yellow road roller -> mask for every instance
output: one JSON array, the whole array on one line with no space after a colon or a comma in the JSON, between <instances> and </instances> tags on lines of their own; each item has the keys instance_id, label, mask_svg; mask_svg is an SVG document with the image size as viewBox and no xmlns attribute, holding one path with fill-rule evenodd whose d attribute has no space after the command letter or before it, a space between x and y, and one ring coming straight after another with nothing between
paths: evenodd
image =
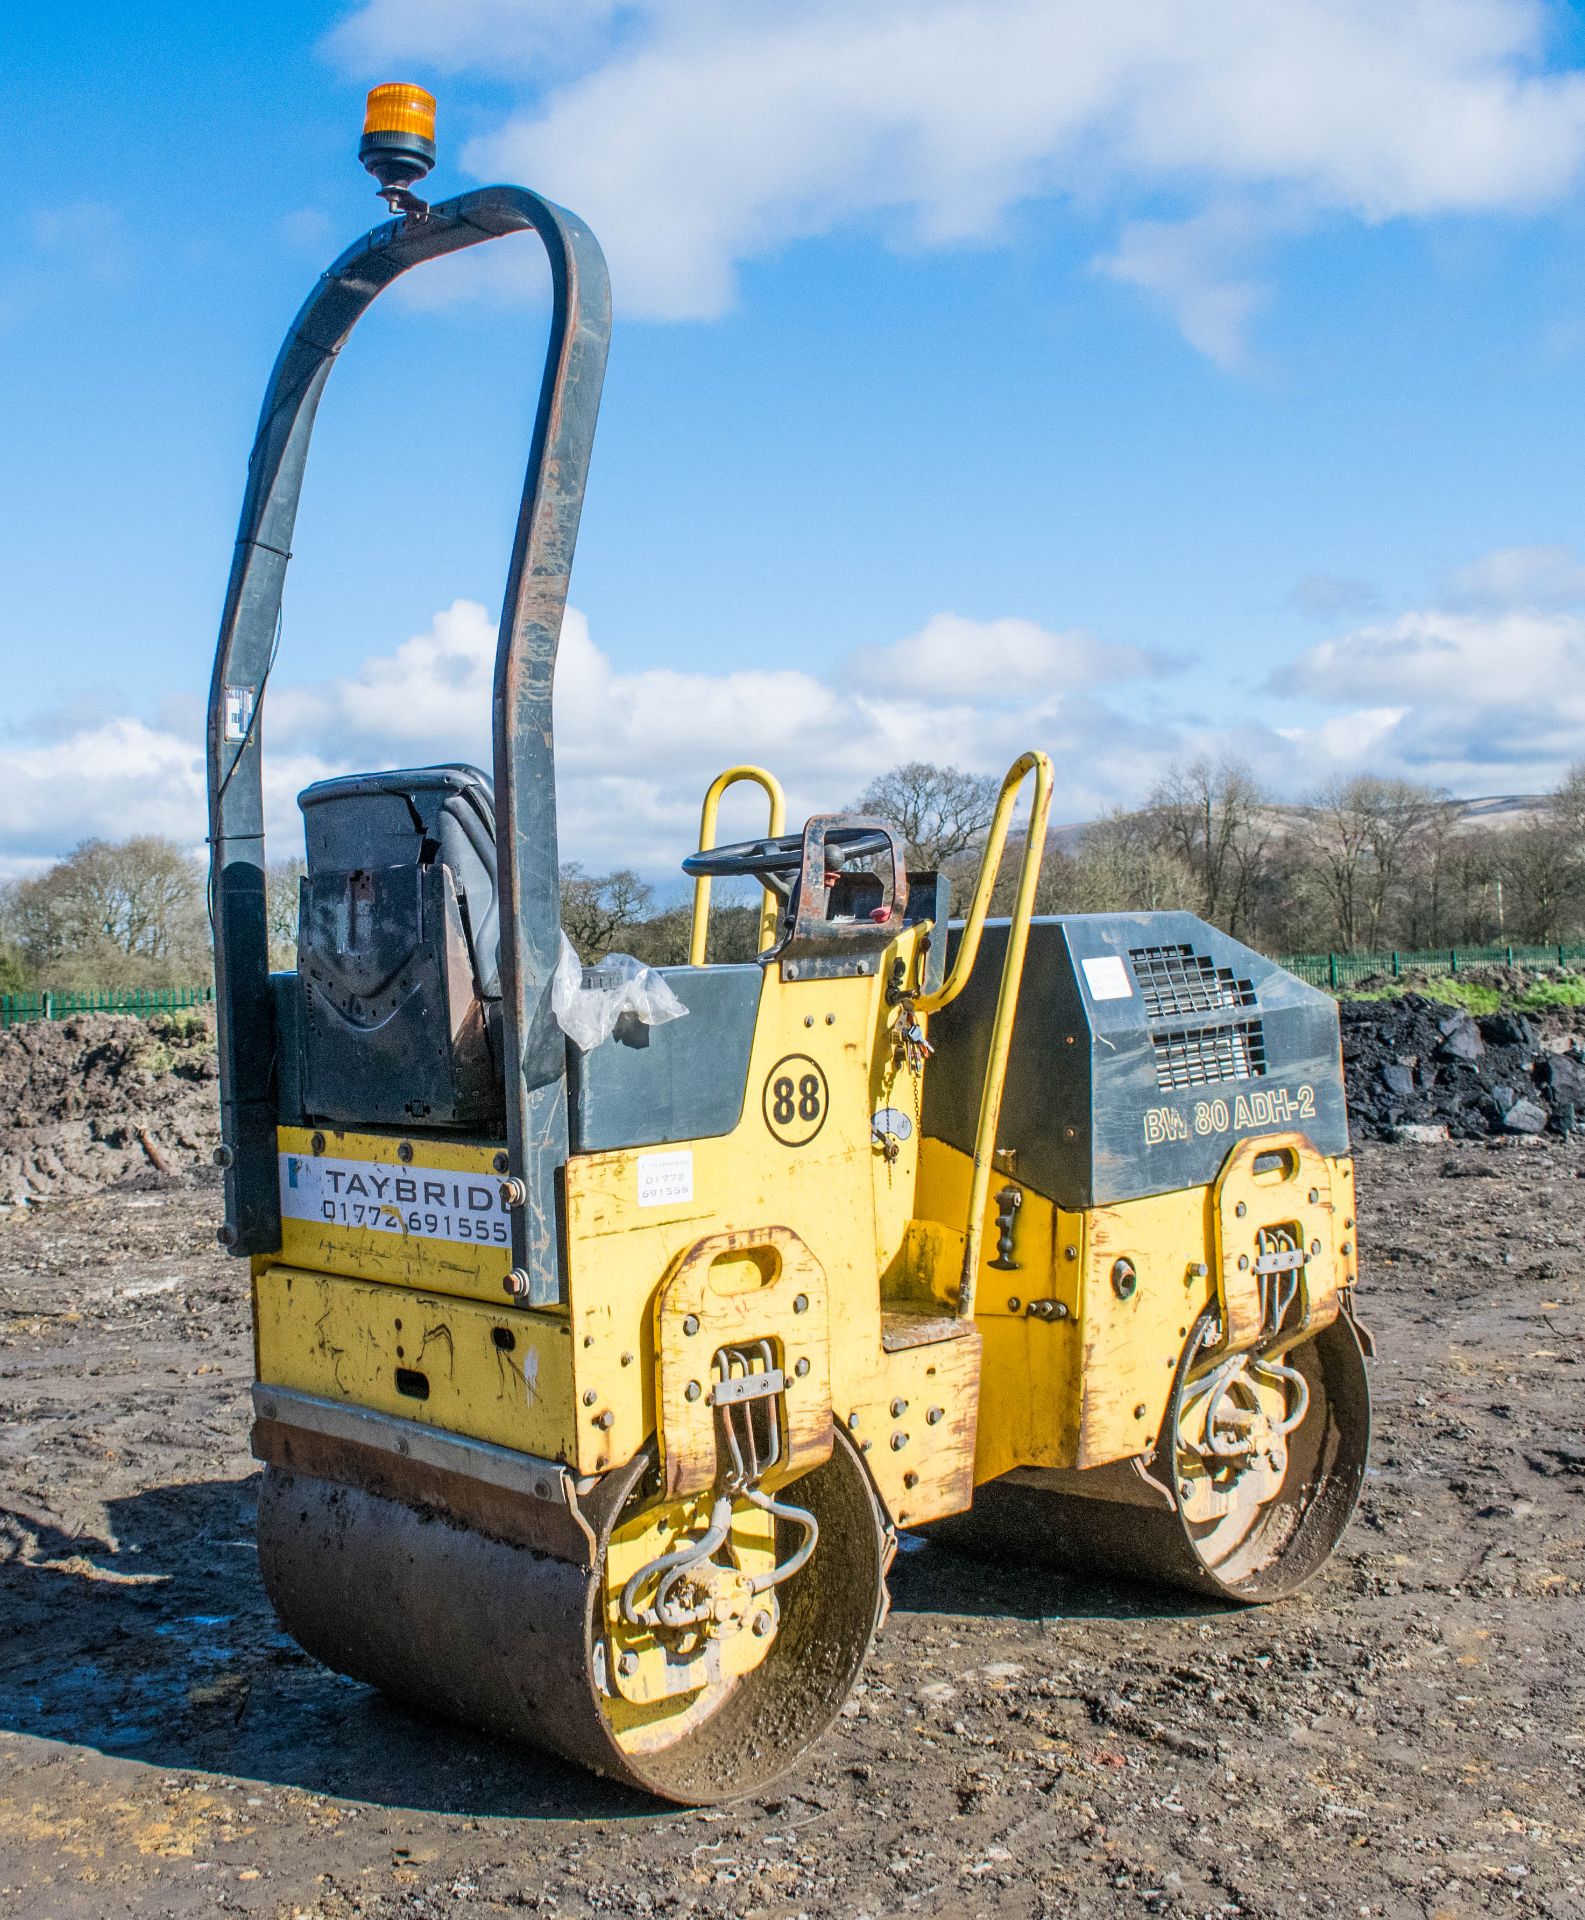
<instances>
[{"instance_id":1,"label":"yellow road roller","mask_svg":"<svg viewBox=\"0 0 1585 1920\"><path fill-rule=\"evenodd\" d=\"M1354 1321L1355 1208L1335 1010L1325 996L1188 914L1034 915L1053 768L1030 751L1007 774L971 895L954 909L946 876L912 870L890 821L829 812L786 832L780 786L765 768L729 767L704 797L689 965L579 967L560 935L552 712L554 668L607 351L608 277L589 228L532 191L496 186L431 205L414 194L433 160L433 101L415 87L374 92L362 152L393 214L340 255L300 309L276 361L254 446L211 689L208 759L224 1142L225 1246L251 1263L261 1573L285 1629L326 1665L496 1736L538 1744L665 1799L703 1804L761 1790L830 1725L882 1620L898 1529L992 1530L999 1550L1135 1572L1244 1602L1280 1598L1327 1559L1363 1477L1370 1420L1361 1336ZM503 601L493 700L493 763L379 771L318 782L300 795L306 850L295 972L269 970L261 719L314 413L327 377L360 315L397 276L466 247L533 231L549 254L554 300L536 422ZM711 882L730 876L759 888L762 951L747 965L709 960ZM746 780L767 796L766 837L716 845L721 795ZM1012 912L988 914L1018 808Z\"/></svg>"}]
</instances>

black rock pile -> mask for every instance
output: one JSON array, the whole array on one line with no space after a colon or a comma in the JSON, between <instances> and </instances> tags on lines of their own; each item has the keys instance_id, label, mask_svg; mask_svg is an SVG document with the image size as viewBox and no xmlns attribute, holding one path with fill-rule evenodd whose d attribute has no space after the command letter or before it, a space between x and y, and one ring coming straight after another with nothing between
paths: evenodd
<instances>
[{"instance_id":1,"label":"black rock pile","mask_svg":"<svg viewBox=\"0 0 1585 1920\"><path fill-rule=\"evenodd\" d=\"M1352 1127L1356 1137L1383 1138L1470 1138L1570 1133L1585 1122L1585 1063L1574 1040L1564 1052L1549 1048L1537 1023L1521 1013L1504 1011L1478 1016L1411 993L1391 1000L1345 1000L1340 1007L1343 1053Z\"/></svg>"}]
</instances>

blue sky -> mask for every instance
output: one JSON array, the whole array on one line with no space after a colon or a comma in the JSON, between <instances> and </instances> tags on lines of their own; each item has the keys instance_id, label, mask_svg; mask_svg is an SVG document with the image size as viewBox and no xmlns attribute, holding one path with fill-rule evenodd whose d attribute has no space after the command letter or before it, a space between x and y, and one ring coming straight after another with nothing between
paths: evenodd
<instances>
[{"instance_id":1,"label":"blue sky","mask_svg":"<svg viewBox=\"0 0 1585 1920\"><path fill-rule=\"evenodd\" d=\"M1472 793L1538 789L1585 753L1585 546L1578 518L1585 333L1585 35L1573 8L1503 0L777 0L369 0L355 7L15 9L4 32L13 238L0 273L1 878L96 835L146 828L201 840L201 711L253 420L279 337L319 268L381 211L353 155L367 85L416 78L440 96L438 192L518 178L584 211L608 245L618 318L560 677L564 852L662 875L685 847L710 772L745 754L778 767L798 809L843 804L881 767L918 755L994 770L1026 744L1057 753L1062 818L1139 799L1174 756L1234 751L1286 798L1366 764ZM273 820L288 851L297 785L331 770L486 752L488 658L539 366L543 291L529 249L504 243L381 302L338 367L321 414L268 712Z\"/></svg>"}]
</instances>

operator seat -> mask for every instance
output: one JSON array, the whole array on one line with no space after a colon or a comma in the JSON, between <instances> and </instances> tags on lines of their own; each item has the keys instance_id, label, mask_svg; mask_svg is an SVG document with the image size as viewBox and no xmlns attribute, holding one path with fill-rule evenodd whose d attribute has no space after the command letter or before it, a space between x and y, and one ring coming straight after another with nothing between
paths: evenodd
<instances>
[{"instance_id":1,"label":"operator seat","mask_svg":"<svg viewBox=\"0 0 1585 1920\"><path fill-rule=\"evenodd\" d=\"M499 1124L505 1095L500 1055L499 913L496 892L493 782L471 765L445 765L348 776L314 783L298 796L305 823L307 870L300 891L298 975L302 1105L308 1118L342 1124L488 1126Z\"/></svg>"},{"instance_id":2,"label":"operator seat","mask_svg":"<svg viewBox=\"0 0 1585 1920\"><path fill-rule=\"evenodd\" d=\"M491 779L470 765L446 765L351 776L319 782L302 791L308 870L301 886L297 971L293 1014L282 1020L284 1043L294 1054L280 1075L287 1124L464 1129L498 1139L504 1134L504 1053L499 971L500 916L496 892L494 795ZM611 1037L588 1053L569 1047L569 1124L573 1150L589 1152L715 1137L731 1131L742 1113L763 975L760 964L661 968L690 1016L653 1028L625 1018Z\"/></svg>"}]
</instances>

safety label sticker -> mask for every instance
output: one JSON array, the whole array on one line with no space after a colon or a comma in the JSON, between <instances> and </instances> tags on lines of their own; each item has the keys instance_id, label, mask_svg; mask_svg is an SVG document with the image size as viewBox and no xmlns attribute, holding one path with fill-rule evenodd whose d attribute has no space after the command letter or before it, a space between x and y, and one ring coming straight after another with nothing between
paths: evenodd
<instances>
[{"instance_id":1,"label":"safety label sticker","mask_svg":"<svg viewBox=\"0 0 1585 1920\"><path fill-rule=\"evenodd\" d=\"M1131 997L1133 989L1123 960L1119 955L1085 958L1081 964L1091 998L1097 1002Z\"/></svg>"},{"instance_id":2,"label":"safety label sticker","mask_svg":"<svg viewBox=\"0 0 1585 1920\"><path fill-rule=\"evenodd\" d=\"M281 1211L284 1218L462 1243L510 1246L510 1219L499 1180L410 1164L395 1166L332 1157L278 1154Z\"/></svg>"},{"instance_id":3,"label":"safety label sticker","mask_svg":"<svg viewBox=\"0 0 1585 1920\"><path fill-rule=\"evenodd\" d=\"M641 1208L691 1202L694 1196L693 1155L691 1149L664 1153L641 1155L637 1158L637 1203Z\"/></svg>"}]
</instances>

